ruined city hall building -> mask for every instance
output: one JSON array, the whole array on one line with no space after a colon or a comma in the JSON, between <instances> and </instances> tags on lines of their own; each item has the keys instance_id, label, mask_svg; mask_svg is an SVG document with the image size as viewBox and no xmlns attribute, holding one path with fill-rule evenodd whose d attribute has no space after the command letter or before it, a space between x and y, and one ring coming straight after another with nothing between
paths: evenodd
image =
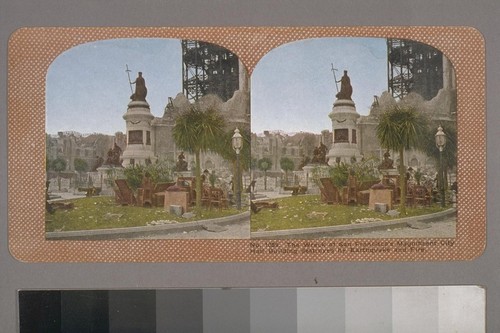
<instances>
[{"instance_id":1,"label":"ruined city hall building","mask_svg":"<svg viewBox=\"0 0 500 333\"><path fill-rule=\"evenodd\" d=\"M407 104L411 105L434 121L455 126L457 105L455 73L450 61L436 49L416 43L388 40L389 48L388 52L390 72L388 78L388 90L375 97L368 115L359 115L355 109L355 101L349 102L350 116L345 128L338 128L335 124L335 105L339 100L334 101L331 110L325 110L325 129L320 133L284 133L277 129L251 134L251 151L253 161L267 157L273 162L270 172L281 173L280 160L284 157L291 159L297 171L303 164L305 160L312 157L314 149L321 143L327 146L330 165L341 157L336 157L335 145L349 145L349 158L375 157L381 160L384 153L376 139L376 129L380 114L402 98ZM89 166L89 171L94 170L105 157L109 149L116 143L122 149L122 166L153 162L159 159L175 161L182 151L176 147L171 135L176 116L189 108L194 102L189 94L200 89L193 87L192 78L185 78L186 85L184 93L180 93L174 98L170 98L160 117L153 115L146 100L124 103L124 133L118 132L114 137L101 134L83 135L72 132L61 132L55 136L47 135L47 155L48 159L63 158L67 163L67 171L74 172L74 162L76 158L85 160ZM215 91L197 97L196 102L201 109L213 107L220 111L226 120L228 131L237 128L250 130L250 86L248 74L235 55L225 53L220 56L231 60L231 68L226 68L225 73L232 73L233 87L230 94L226 86L223 97ZM409 151L405 156L404 164L416 168L433 167L434 161L423 153L416 151ZM201 165L202 169L214 170L228 167L228 163L216 154L206 153L202 155ZM190 170L194 165L194 157L185 153ZM221 69L215 70L211 73L223 73ZM391 154L398 165L397 156ZM332 89L331 93L333 102L335 97ZM403 61L402 54L409 58ZM193 51L186 46L186 51Z\"/></svg>"}]
</instances>

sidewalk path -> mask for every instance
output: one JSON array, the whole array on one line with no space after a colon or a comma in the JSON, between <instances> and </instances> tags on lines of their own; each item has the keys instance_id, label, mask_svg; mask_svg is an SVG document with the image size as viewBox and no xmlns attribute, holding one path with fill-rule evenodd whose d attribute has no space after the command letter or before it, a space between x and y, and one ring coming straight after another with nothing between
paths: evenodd
<instances>
[{"instance_id":1,"label":"sidewalk path","mask_svg":"<svg viewBox=\"0 0 500 333\"><path fill-rule=\"evenodd\" d=\"M219 228L210 229L213 231L205 230L196 230L177 233L143 236L135 237L135 239L250 239L250 223L242 223L240 224L234 224L222 226Z\"/></svg>"},{"instance_id":2,"label":"sidewalk path","mask_svg":"<svg viewBox=\"0 0 500 333\"><path fill-rule=\"evenodd\" d=\"M414 229L410 227L392 229L367 232L363 232L355 234L340 236L334 238L434 238L452 238L456 236L456 218L448 218L442 221L426 223L430 227L423 229Z\"/></svg>"}]
</instances>

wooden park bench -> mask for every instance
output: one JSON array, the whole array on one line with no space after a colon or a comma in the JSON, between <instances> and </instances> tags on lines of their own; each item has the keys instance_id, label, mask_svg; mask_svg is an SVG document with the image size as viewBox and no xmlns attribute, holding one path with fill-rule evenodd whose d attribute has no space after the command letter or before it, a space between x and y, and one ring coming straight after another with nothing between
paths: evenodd
<instances>
[{"instance_id":1,"label":"wooden park bench","mask_svg":"<svg viewBox=\"0 0 500 333\"><path fill-rule=\"evenodd\" d=\"M215 187L204 186L202 192L202 204L210 209L215 206L220 210L223 208L228 208L229 202L224 192L221 188Z\"/></svg>"},{"instance_id":2,"label":"wooden park bench","mask_svg":"<svg viewBox=\"0 0 500 333\"><path fill-rule=\"evenodd\" d=\"M321 201L326 203L329 204L333 204L340 203L340 196L338 190L334 185L330 178L320 178L320 183Z\"/></svg>"},{"instance_id":3,"label":"wooden park bench","mask_svg":"<svg viewBox=\"0 0 500 333\"><path fill-rule=\"evenodd\" d=\"M123 205L133 205L137 202L136 201L133 191L130 188L125 179L116 179L115 181L115 185L114 189L115 193L115 201L120 204Z\"/></svg>"}]
</instances>

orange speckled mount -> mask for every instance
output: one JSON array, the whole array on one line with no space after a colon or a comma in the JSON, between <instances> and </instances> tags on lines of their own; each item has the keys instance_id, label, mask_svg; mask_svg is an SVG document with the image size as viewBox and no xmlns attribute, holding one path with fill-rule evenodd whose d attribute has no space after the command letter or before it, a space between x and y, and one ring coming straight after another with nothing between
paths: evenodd
<instances>
[{"instance_id":1,"label":"orange speckled mount","mask_svg":"<svg viewBox=\"0 0 500 333\"><path fill-rule=\"evenodd\" d=\"M471 260L483 252L486 241L486 133L485 54L484 40L477 30L467 27L352 27L191 27L181 28L159 27L124 27L26 28L16 31L9 40L8 69L8 192L9 245L12 255L18 260L28 262L193 262L320 261L370 261ZM457 233L452 246L445 240L437 239L422 252L361 252L289 253L250 253L250 244L266 245L264 240L152 240L50 241L45 239L44 205L45 187L45 90L43 83L48 69L53 60L64 51L79 44L106 39L131 37L144 38L172 38L201 40L221 45L236 53L250 74L260 59L273 48L289 42L310 38L333 37L371 37L412 39L432 46L442 51L455 67L457 81L458 163L458 182L460 189L457 208ZM369 246L369 240L357 238L356 242ZM414 239L397 239L401 243L410 244ZM305 240L294 240L294 243L303 244Z\"/></svg>"}]
</instances>

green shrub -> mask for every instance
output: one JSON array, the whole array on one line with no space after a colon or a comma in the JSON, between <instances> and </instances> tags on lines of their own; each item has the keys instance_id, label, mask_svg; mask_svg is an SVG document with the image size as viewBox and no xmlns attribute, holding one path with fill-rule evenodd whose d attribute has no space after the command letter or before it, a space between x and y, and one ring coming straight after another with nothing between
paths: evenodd
<instances>
[{"instance_id":1,"label":"green shrub","mask_svg":"<svg viewBox=\"0 0 500 333\"><path fill-rule=\"evenodd\" d=\"M127 182L133 191L140 187L143 177L147 171L150 175L151 180L154 184L166 182L171 182L173 179L174 164L172 161L164 160L157 160L157 162L146 165L139 164L135 165L130 165L124 169L124 175Z\"/></svg>"}]
</instances>

